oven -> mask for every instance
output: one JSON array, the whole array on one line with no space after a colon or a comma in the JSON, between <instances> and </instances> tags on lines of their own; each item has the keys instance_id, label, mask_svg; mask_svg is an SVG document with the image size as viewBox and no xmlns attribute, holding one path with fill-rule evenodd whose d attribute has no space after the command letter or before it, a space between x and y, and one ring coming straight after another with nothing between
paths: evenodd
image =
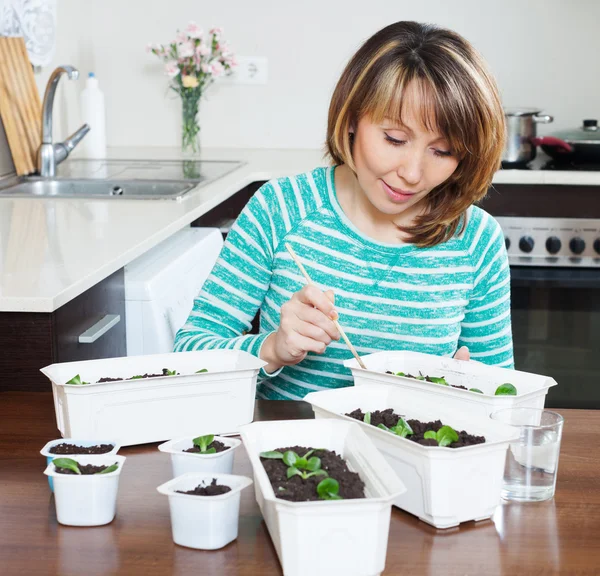
<instances>
[{"instance_id":1,"label":"oven","mask_svg":"<svg viewBox=\"0 0 600 576\"><path fill-rule=\"evenodd\" d=\"M511 300L515 363L517 369L553 377L559 383L549 391L545 406L559 408L600 408L600 348L600 185L551 185L497 184L480 205L498 220L505 236L511 271Z\"/></svg>"}]
</instances>

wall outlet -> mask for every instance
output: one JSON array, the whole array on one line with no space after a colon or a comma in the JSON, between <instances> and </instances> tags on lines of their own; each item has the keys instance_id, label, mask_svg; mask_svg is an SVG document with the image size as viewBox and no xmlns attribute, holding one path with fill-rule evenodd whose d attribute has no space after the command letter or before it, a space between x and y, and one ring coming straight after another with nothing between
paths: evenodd
<instances>
[{"instance_id":1,"label":"wall outlet","mask_svg":"<svg viewBox=\"0 0 600 576\"><path fill-rule=\"evenodd\" d=\"M222 80L227 83L244 84L267 84L268 80L268 60L264 57L237 56L238 65L231 75L223 77Z\"/></svg>"}]
</instances>

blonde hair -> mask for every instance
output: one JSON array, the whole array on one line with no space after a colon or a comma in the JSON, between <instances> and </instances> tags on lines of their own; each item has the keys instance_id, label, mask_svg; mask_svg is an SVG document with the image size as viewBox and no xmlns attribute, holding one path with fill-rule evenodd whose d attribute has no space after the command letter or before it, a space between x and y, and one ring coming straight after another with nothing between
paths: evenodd
<instances>
[{"instance_id":1,"label":"blonde hair","mask_svg":"<svg viewBox=\"0 0 600 576\"><path fill-rule=\"evenodd\" d=\"M402 229L409 234L411 242L423 247L433 246L449 239L459 230L466 210L470 205L484 197L501 162L505 139L505 120L497 85L482 58L469 42L454 32L431 25L409 22L397 22L381 30L366 41L348 63L335 88L329 108L326 151L333 164L346 164L355 172L352 156L352 131L365 115L377 124L385 118L402 119L403 95L410 83L415 82L422 102L420 113L423 125L429 130L435 129L447 139L453 153L460 161L451 177L426 195L427 213L416 218L416 225Z\"/></svg>"}]
</instances>

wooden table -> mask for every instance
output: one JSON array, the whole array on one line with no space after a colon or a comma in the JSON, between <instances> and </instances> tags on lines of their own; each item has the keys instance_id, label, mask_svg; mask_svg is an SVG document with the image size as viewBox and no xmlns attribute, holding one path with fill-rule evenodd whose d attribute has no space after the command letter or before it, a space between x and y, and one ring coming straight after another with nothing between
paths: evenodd
<instances>
[{"instance_id":1,"label":"wooden table","mask_svg":"<svg viewBox=\"0 0 600 576\"><path fill-rule=\"evenodd\" d=\"M57 523L54 504L43 472L45 459L38 452L46 442L57 437L51 395L44 393L0 393L0 575L108 575L181 576L278 575L282 573L277 557L254 497L253 487L243 491L238 539L223 549L210 552L198 551L177 546L172 541L167 498L157 493L156 486L171 478L169 457L157 451L156 444L127 448L120 451L127 459L121 478L117 516L111 524L102 527L84 528L65 527ZM492 521L470 522L450 530L438 530L399 510L393 508L385 575L426 575L551 575L555 574L600 575L600 412L562 410L565 422L556 495L552 501L532 504L503 503L498 509ZM256 420L312 418L310 406L302 402L257 401ZM251 468L244 449L237 449L233 473L251 476Z\"/></svg>"}]
</instances>

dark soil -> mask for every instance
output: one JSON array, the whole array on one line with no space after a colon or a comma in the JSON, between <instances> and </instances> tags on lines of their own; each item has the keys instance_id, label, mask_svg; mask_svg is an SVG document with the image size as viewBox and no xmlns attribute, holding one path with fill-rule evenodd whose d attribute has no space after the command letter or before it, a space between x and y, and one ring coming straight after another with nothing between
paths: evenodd
<instances>
[{"instance_id":1,"label":"dark soil","mask_svg":"<svg viewBox=\"0 0 600 576\"><path fill-rule=\"evenodd\" d=\"M177 490L177 493L187 494L201 496L217 496L231 491L230 486L220 485L217 484L217 479L214 477L210 485L206 486L199 485L195 488L191 490L187 491L183 491Z\"/></svg>"},{"instance_id":2,"label":"dark soil","mask_svg":"<svg viewBox=\"0 0 600 576\"><path fill-rule=\"evenodd\" d=\"M443 426L442 422L438 420L431 422L422 422L418 420L410 419L405 420L413 430L413 434L405 438L425 446L437 446L437 442L432 439L424 439L425 431L432 430L436 432ZM376 426L382 423L389 428L394 427L398 422L400 416L394 413L392 408L381 411L378 410L371 412L371 425ZM456 448L485 443L485 437L472 435L464 431L457 431L459 439L455 442L447 446L451 448ZM364 413L361 409L357 409L345 415L364 422Z\"/></svg>"},{"instance_id":3,"label":"dark soil","mask_svg":"<svg viewBox=\"0 0 600 576\"><path fill-rule=\"evenodd\" d=\"M305 480L298 476L287 479L286 474L288 467L282 460L261 458L262 463L267 473L276 497L295 502L320 500L317 490L317 484L327 476L320 475L311 477ZM321 458L321 469L328 472L329 477L335 479L339 484L339 496L345 499L356 499L365 497L364 492L365 485L358 474L349 470L344 459L332 451L321 449L315 449L311 455ZM311 448L296 446L291 447L275 448L279 452L284 453L289 450L296 452L302 458Z\"/></svg>"},{"instance_id":4,"label":"dark soil","mask_svg":"<svg viewBox=\"0 0 600 576\"><path fill-rule=\"evenodd\" d=\"M468 390L468 388L464 386L460 385L453 385L448 383L448 386L455 388L464 390ZM412 378L418 380L420 380L420 378L416 376L409 374L405 374L405 377ZM425 381L438 384L438 383L432 381L430 376L424 376ZM395 373L390 371L386 371L385 373L387 374L396 375Z\"/></svg>"},{"instance_id":5,"label":"dark soil","mask_svg":"<svg viewBox=\"0 0 600 576\"><path fill-rule=\"evenodd\" d=\"M62 455L71 454L104 454L110 452L115 446L111 444L103 444L87 447L80 446L66 443L62 443L54 446L49 449L49 453Z\"/></svg>"},{"instance_id":6,"label":"dark soil","mask_svg":"<svg viewBox=\"0 0 600 576\"><path fill-rule=\"evenodd\" d=\"M211 444L210 443L206 449L215 448L216 453L223 452L231 448L219 441L215 440ZM192 453L201 453L199 446L194 446L191 448L183 450L183 452Z\"/></svg>"},{"instance_id":7,"label":"dark soil","mask_svg":"<svg viewBox=\"0 0 600 576\"><path fill-rule=\"evenodd\" d=\"M95 474L104 470L111 465L103 465L97 466L89 464L87 465L79 464L78 462L78 467L82 475L90 475ZM73 471L65 468L55 467L57 473L75 475L77 474Z\"/></svg>"},{"instance_id":8,"label":"dark soil","mask_svg":"<svg viewBox=\"0 0 600 576\"><path fill-rule=\"evenodd\" d=\"M163 367L162 373L158 374L149 374L147 373L143 375L136 375L132 377L126 379L117 377L118 378L106 377L100 378L96 383L110 382L127 380L138 379L142 379L168 376L169 369ZM180 375L178 372L176 375Z\"/></svg>"}]
</instances>

